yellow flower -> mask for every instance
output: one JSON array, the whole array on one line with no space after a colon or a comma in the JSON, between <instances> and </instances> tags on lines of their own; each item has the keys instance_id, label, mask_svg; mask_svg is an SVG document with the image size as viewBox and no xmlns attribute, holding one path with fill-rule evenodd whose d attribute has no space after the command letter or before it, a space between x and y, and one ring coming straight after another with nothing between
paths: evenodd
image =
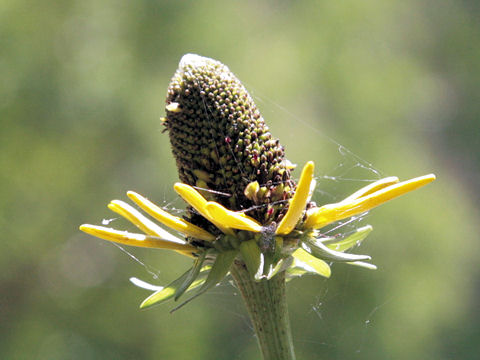
<instances>
[{"instance_id":1,"label":"yellow flower","mask_svg":"<svg viewBox=\"0 0 480 360\"><path fill-rule=\"evenodd\" d=\"M128 197L141 209L162 225L183 235L182 239L166 230L123 201L114 200L107 206L113 211L121 215L141 230L145 234L120 231L107 227L86 224L79 226L81 230L96 237L126 245L171 250L195 259L193 267L186 273L167 287L159 289L142 303L142 307L148 307L173 297L177 298L186 291L202 286L197 295L220 282L227 274L232 263L236 259L244 262L252 276L258 281L270 278L280 271L285 271L291 277L309 273L330 277L330 268L327 261L339 261L374 269L374 265L365 262L370 256L350 254L343 252L363 240L372 229L369 225L359 228L349 236L343 238L322 236L318 229L337 221L366 212L377 206L435 180L435 176L431 174L401 182L395 177L389 177L375 182L359 190L340 202L306 209L315 184L314 175L314 164L311 160L304 166L295 192L288 205L288 209L278 226L274 223L263 224L239 211L232 211L217 202L207 200L194 187L181 183L176 183L173 188L191 207L220 230L220 235L215 235L198 226L165 211L144 197L132 191L127 192Z\"/></svg>"}]
</instances>

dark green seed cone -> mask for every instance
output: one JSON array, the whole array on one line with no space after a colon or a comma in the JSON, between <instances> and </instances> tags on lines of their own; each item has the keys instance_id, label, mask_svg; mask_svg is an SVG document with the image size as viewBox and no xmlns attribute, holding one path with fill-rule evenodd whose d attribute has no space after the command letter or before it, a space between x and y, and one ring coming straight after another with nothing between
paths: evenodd
<instances>
[{"instance_id":1,"label":"dark green seed cone","mask_svg":"<svg viewBox=\"0 0 480 360\"><path fill-rule=\"evenodd\" d=\"M249 210L248 214L263 223L280 220L287 201L292 195L295 185L291 178L283 148L277 139L273 138L270 132L252 99L244 87L227 66L215 60L187 53L181 60L177 71L170 82L166 102L166 118L164 123L169 133L173 154L176 160L180 179L184 183L200 188L211 190L201 192L204 196L220 203L232 210Z\"/></svg>"}]
</instances>

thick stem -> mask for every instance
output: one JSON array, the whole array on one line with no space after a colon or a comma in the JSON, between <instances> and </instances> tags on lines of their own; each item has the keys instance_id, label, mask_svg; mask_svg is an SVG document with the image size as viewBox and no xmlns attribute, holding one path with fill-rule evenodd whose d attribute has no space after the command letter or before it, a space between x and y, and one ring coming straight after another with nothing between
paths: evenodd
<instances>
[{"instance_id":1,"label":"thick stem","mask_svg":"<svg viewBox=\"0 0 480 360\"><path fill-rule=\"evenodd\" d=\"M241 292L255 330L256 334L263 356L263 360L294 360L295 357L288 313L285 290L286 286L284 272L275 275L272 279L256 282L248 271L243 263L235 262L231 268L231 273L237 286Z\"/></svg>"}]
</instances>

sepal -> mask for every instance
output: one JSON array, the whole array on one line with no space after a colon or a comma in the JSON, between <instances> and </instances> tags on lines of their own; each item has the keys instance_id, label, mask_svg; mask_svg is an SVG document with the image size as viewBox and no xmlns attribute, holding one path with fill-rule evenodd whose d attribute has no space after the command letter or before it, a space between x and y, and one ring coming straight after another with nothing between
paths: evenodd
<instances>
[{"instance_id":1,"label":"sepal","mask_svg":"<svg viewBox=\"0 0 480 360\"><path fill-rule=\"evenodd\" d=\"M197 259L195 259L194 263L187 276L184 280L184 281L177 290L175 294L174 300L177 301L182 294L188 289L198 276L203 265L205 261L206 257L208 251L203 251Z\"/></svg>"},{"instance_id":2,"label":"sepal","mask_svg":"<svg viewBox=\"0 0 480 360\"><path fill-rule=\"evenodd\" d=\"M141 309L145 309L162 303L174 297L177 291L180 287L185 281L190 274L191 269L168 285L152 294L143 301L140 306ZM211 266L206 266L201 269L199 274L196 279L192 282L187 291L190 291L204 284L211 268Z\"/></svg>"},{"instance_id":3,"label":"sepal","mask_svg":"<svg viewBox=\"0 0 480 360\"><path fill-rule=\"evenodd\" d=\"M232 250L219 253L216 258L214 263L209 273L207 278L200 289L197 292L197 293L187 300L170 311L174 312L205 292L219 283L223 280L228 273L231 266L234 260L238 253L238 250Z\"/></svg>"},{"instance_id":4,"label":"sepal","mask_svg":"<svg viewBox=\"0 0 480 360\"><path fill-rule=\"evenodd\" d=\"M246 265L249 272L255 279L260 278L263 273L264 263L264 256L261 252L259 247L256 241L254 239L250 240L241 242L239 248L242 258Z\"/></svg>"},{"instance_id":5,"label":"sepal","mask_svg":"<svg viewBox=\"0 0 480 360\"><path fill-rule=\"evenodd\" d=\"M301 243L301 247L306 251L312 255L318 258L338 262L349 262L366 260L370 260L372 258L367 255L360 255L344 253L339 251L332 250L322 243L322 242L312 238L306 240Z\"/></svg>"}]
</instances>

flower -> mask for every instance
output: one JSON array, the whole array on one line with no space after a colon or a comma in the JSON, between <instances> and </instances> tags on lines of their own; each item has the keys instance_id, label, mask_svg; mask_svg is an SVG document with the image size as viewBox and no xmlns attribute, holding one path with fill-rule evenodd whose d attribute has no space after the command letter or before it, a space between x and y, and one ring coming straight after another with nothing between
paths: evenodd
<instances>
[{"instance_id":1,"label":"flower","mask_svg":"<svg viewBox=\"0 0 480 360\"><path fill-rule=\"evenodd\" d=\"M243 263L254 281L269 280L282 271L290 278L308 273L329 277L331 272L328 262L342 262L374 269L369 256L346 253L348 249L361 242L372 230L371 225L364 226L345 236L325 236L319 230L334 222L364 213L381 204L433 181L436 177L432 174L401 182L395 176L381 179L359 190L338 203L316 206L310 199L315 187L314 164L311 160L303 168L297 185L291 178L290 172L294 167L285 158L283 147L271 135L248 92L226 66L214 60L189 54L183 57L169 87L166 105L167 116L162 121L168 131L181 182L174 184L174 189L188 205L186 218L172 215L143 196L133 191L126 192L128 197L155 222L130 205L120 200L113 200L108 207L138 227L143 233L120 231L108 227L84 224L79 229L93 236L125 245L172 250L193 259L193 266L179 278L164 288L147 285L136 278L131 280L137 285L156 290L140 306L145 308L173 298L177 300L186 292L199 288L195 295L180 306L219 283L226 276L235 261ZM180 233L181 237L173 235L171 230ZM159 223L171 231L165 230Z\"/></svg>"},{"instance_id":2,"label":"flower","mask_svg":"<svg viewBox=\"0 0 480 360\"><path fill-rule=\"evenodd\" d=\"M322 236L318 229L337 221L366 212L387 201L427 184L436 178L432 174L398 183L398 178L390 177L375 182L361 189L340 202L306 209L314 184L314 164L311 160L303 168L298 185L287 211L281 222L274 229L239 211L233 211L214 201L208 201L194 187L181 183L176 183L173 188L190 206L220 230L221 234L217 236L181 218L168 213L143 196L130 190L127 195L134 203L161 224L182 234L184 239L176 237L123 201L114 200L107 206L113 211L124 217L140 229L144 234L120 231L107 227L85 224L79 228L88 234L113 242L133 246L172 250L195 259L195 264L191 271L185 274L197 276L183 276L179 279L189 282L176 281L183 284L183 290L193 289L203 284L203 291L215 285L227 275L230 266L236 257L241 258L257 281L274 276L279 270L286 270L293 277L307 272L330 277L330 268L326 261L338 261L373 268L375 267L362 261L371 260L369 256L343 253L364 239L372 229L370 226L359 228L352 234L344 238ZM181 288L178 284L174 292L170 289L176 285L169 285L168 298L165 289L158 290L141 305L147 307L175 296ZM263 249L264 241L271 241L274 245Z\"/></svg>"}]
</instances>

